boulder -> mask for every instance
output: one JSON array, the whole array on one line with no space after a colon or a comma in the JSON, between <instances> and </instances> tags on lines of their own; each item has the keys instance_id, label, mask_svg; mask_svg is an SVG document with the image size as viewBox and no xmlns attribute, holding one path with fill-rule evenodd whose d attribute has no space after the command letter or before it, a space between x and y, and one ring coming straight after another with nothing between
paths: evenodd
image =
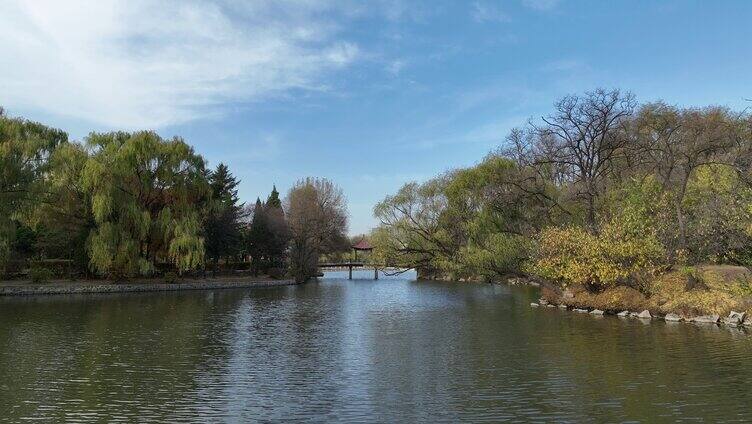
<instances>
[{"instance_id":1,"label":"boulder","mask_svg":"<svg viewBox=\"0 0 752 424\"><path fill-rule=\"evenodd\" d=\"M729 315L729 318L738 318L740 322L744 322L746 317L746 312L741 312L731 311Z\"/></svg>"},{"instance_id":2,"label":"boulder","mask_svg":"<svg viewBox=\"0 0 752 424\"><path fill-rule=\"evenodd\" d=\"M529 304L531 305L529 306L533 307L537 307L540 305L537 303L533 302Z\"/></svg>"},{"instance_id":3,"label":"boulder","mask_svg":"<svg viewBox=\"0 0 752 424\"><path fill-rule=\"evenodd\" d=\"M558 308L563 309L567 309L567 305L563 304L559 304L558 307Z\"/></svg>"},{"instance_id":4,"label":"boulder","mask_svg":"<svg viewBox=\"0 0 752 424\"><path fill-rule=\"evenodd\" d=\"M549 301L543 298L540 298L539 300L539 304L542 305L548 305Z\"/></svg>"},{"instance_id":5,"label":"boulder","mask_svg":"<svg viewBox=\"0 0 752 424\"><path fill-rule=\"evenodd\" d=\"M637 317L637 318L644 319L651 319L652 317L652 316L648 310L644 310L638 314Z\"/></svg>"},{"instance_id":6,"label":"boulder","mask_svg":"<svg viewBox=\"0 0 752 424\"><path fill-rule=\"evenodd\" d=\"M706 315L702 316L692 317L691 322L699 323L716 324L717 324L720 318L718 315Z\"/></svg>"},{"instance_id":7,"label":"boulder","mask_svg":"<svg viewBox=\"0 0 752 424\"><path fill-rule=\"evenodd\" d=\"M617 312L617 316L622 317L627 317L631 314L630 313L629 311L622 311L618 313Z\"/></svg>"},{"instance_id":8,"label":"boulder","mask_svg":"<svg viewBox=\"0 0 752 424\"><path fill-rule=\"evenodd\" d=\"M594 315L604 315L604 311L597 309L595 309L590 312L590 313Z\"/></svg>"},{"instance_id":9,"label":"boulder","mask_svg":"<svg viewBox=\"0 0 752 424\"><path fill-rule=\"evenodd\" d=\"M587 309L575 308L574 311L580 313L588 313L588 310Z\"/></svg>"},{"instance_id":10,"label":"boulder","mask_svg":"<svg viewBox=\"0 0 752 424\"><path fill-rule=\"evenodd\" d=\"M664 320L670 322L677 322L682 321L682 318L676 314L672 313L669 313L665 315Z\"/></svg>"},{"instance_id":11,"label":"boulder","mask_svg":"<svg viewBox=\"0 0 752 424\"><path fill-rule=\"evenodd\" d=\"M556 308L556 305L552 304L551 305L550 303L546 305L546 307L551 308Z\"/></svg>"},{"instance_id":12,"label":"boulder","mask_svg":"<svg viewBox=\"0 0 752 424\"><path fill-rule=\"evenodd\" d=\"M722 319L722 323L726 325L735 326L737 326L741 325L742 321L738 315L736 315L732 312L729 316Z\"/></svg>"},{"instance_id":13,"label":"boulder","mask_svg":"<svg viewBox=\"0 0 752 424\"><path fill-rule=\"evenodd\" d=\"M749 326L752 327L752 316L748 316L750 315L746 316L742 324L745 326Z\"/></svg>"}]
</instances>

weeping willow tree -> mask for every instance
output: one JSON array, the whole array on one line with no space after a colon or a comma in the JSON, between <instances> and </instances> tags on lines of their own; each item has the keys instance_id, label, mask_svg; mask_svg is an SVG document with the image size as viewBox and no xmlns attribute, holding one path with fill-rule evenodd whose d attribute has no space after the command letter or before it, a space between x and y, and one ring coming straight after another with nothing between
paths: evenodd
<instances>
[{"instance_id":1,"label":"weeping willow tree","mask_svg":"<svg viewBox=\"0 0 752 424\"><path fill-rule=\"evenodd\" d=\"M35 230L37 239L36 248L37 254L45 258L65 258L73 261L72 265L77 272L85 273L89 266L89 258L86 246L86 241L95 224L92 213L91 196L82 185L82 173L89 159L89 153L83 145L74 142L63 144L57 147L49 158L49 168L45 176L45 195L38 198L39 204L31 217L30 223Z\"/></svg>"},{"instance_id":2,"label":"weeping willow tree","mask_svg":"<svg viewBox=\"0 0 752 424\"><path fill-rule=\"evenodd\" d=\"M92 133L86 140L92 154L83 171L82 184L91 194L92 210L96 226L89 237L88 246L91 267L96 272L113 277L126 277L136 275L147 275L153 272L157 263L171 262L179 272L199 267L204 261L204 239L201 235L202 214L210 196L204 159L180 138L165 140L153 132L131 132Z\"/></svg>"},{"instance_id":3,"label":"weeping willow tree","mask_svg":"<svg viewBox=\"0 0 752 424\"><path fill-rule=\"evenodd\" d=\"M44 175L48 168L48 160L51 153L59 144L67 142L67 134L63 131L47 127L38 123L19 118L9 118L0 107L0 269L2 269L7 259L15 232L15 222L32 210L40 194L44 192Z\"/></svg>"}]
</instances>

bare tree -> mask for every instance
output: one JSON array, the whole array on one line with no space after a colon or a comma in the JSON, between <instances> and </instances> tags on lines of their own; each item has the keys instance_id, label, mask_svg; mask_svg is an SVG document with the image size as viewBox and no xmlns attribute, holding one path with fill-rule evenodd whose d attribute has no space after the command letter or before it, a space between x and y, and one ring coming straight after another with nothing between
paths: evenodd
<instances>
[{"instance_id":1,"label":"bare tree","mask_svg":"<svg viewBox=\"0 0 752 424\"><path fill-rule=\"evenodd\" d=\"M542 118L543 126L531 122L532 131L535 136L535 162L539 165L551 165L559 175L559 180L573 183L576 196L584 201L587 213L587 223L592 232L596 230L596 214L597 200L604 190L606 181L612 174L619 159L626 158L626 148L629 144L629 139L625 134L626 123L636 105L633 95L615 90L609 91L598 89L580 96L576 95L567 96L555 103L555 113Z\"/></svg>"},{"instance_id":2,"label":"bare tree","mask_svg":"<svg viewBox=\"0 0 752 424\"><path fill-rule=\"evenodd\" d=\"M329 180L308 178L299 182L289 191L286 201L287 216L291 234L290 261L291 272L296 281L303 282L315 275L320 255L328 253L341 247L346 237L348 222L346 203L342 190Z\"/></svg>"},{"instance_id":3,"label":"bare tree","mask_svg":"<svg viewBox=\"0 0 752 424\"><path fill-rule=\"evenodd\" d=\"M716 107L701 109L680 110L662 103L651 103L641 108L636 119L637 139L647 172L654 173L660 180L663 190L671 192L677 230L676 248L682 250L687 249L687 234L685 214L683 205L688 184L695 170L704 165L717 164L732 164L727 154L734 145L734 120L728 110Z\"/></svg>"}]
</instances>

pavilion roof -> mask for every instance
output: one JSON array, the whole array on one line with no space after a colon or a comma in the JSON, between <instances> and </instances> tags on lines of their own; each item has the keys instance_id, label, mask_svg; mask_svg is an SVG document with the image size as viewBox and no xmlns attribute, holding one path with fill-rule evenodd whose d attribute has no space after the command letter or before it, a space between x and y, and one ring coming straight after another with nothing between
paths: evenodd
<instances>
[{"instance_id":1,"label":"pavilion roof","mask_svg":"<svg viewBox=\"0 0 752 424\"><path fill-rule=\"evenodd\" d=\"M372 250L373 248L367 240L363 239L362 238L359 242L351 246L353 249L358 250Z\"/></svg>"}]
</instances>

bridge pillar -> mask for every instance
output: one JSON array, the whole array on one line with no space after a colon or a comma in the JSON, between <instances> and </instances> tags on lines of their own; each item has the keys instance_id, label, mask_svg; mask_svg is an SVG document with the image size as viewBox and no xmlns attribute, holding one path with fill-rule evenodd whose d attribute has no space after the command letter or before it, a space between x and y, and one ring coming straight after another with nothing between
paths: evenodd
<instances>
[{"instance_id":1,"label":"bridge pillar","mask_svg":"<svg viewBox=\"0 0 752 424\"><path fill-rule=\"evenodd\" d=\"M353 266L351 265L349 265L349 275L348 279L351 280L352 280L352 276Z\"/></svg>"},{"instance_id":2,"label":"bridge pillar","mask_svg":"<svg viewBox=\"0 0 752 424\"><path fill-rule=\"evenodd\" d=\"M374 280L378 280L378 269L375 265L374 268Z\"/></svg>"}]
</instances>

